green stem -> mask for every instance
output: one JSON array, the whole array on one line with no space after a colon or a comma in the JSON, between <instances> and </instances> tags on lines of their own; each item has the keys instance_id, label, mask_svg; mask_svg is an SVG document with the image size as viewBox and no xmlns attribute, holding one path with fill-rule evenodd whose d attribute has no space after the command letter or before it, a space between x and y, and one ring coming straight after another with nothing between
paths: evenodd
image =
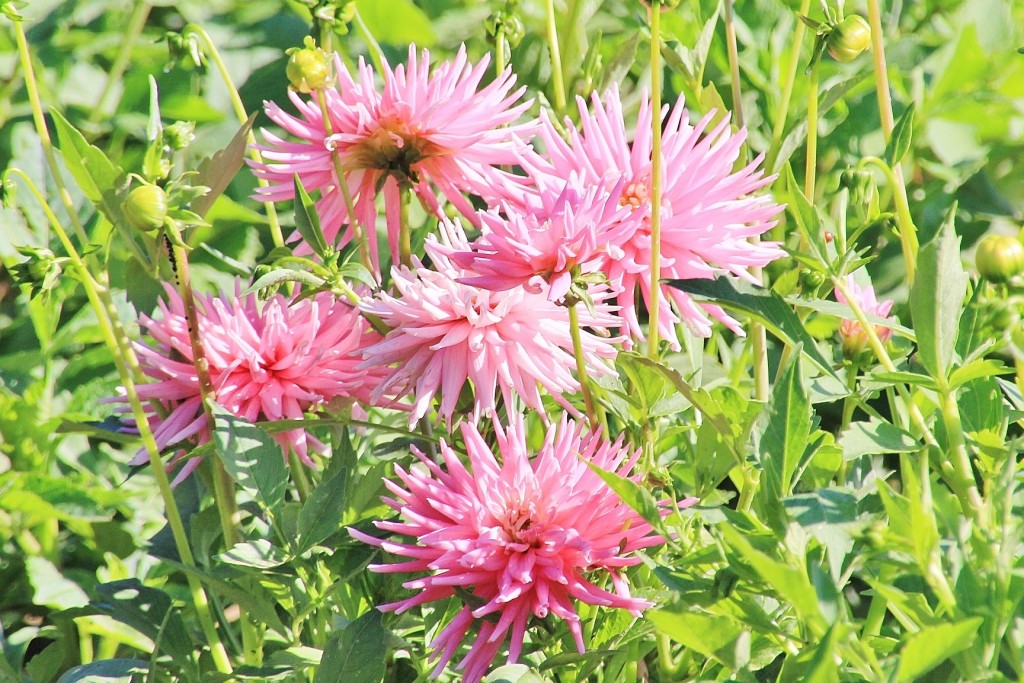
<instances>
[{"instance_id":1,"label":"green stem","mask_svg":"<svg viewBox=\"0 0 1024 683\"><path fill-rule=\"evenodd\" d=\"M876 90L879 112L885 139L888 143L895 125L884 48L880 8L878 0L867 0L868 20L871 30L872 48ZM908 286L914 283L918 242L916 232L911 221L904 222L900 219L900 228L901 246L907 266L906 276ZM898 162L892 170L894 181L893 185L897 206L908 204L907 191L902 167Z\"/></svg>"},{"instance_id":2,"label":"green stem","mask_svg":"<svg viewBox=\"0 0 1024 683\"><path fill-rule=\"evenodd\" d=\"M376 272L368 241L356 216L354 204L339 153L332 152L332 161L338 186L344 201L348 220L353 232L353 240L356 242L362 264L372 273ZM316 92L326 137L333 135L333 126L330 119L325 93L321 88ZM367 226L370 230L375 226Z\"/></svg>"},{"instance_id":3,"label":"green stem","mask_svg":"<svg viewBox=\"0 0 1024 683\"><path fill-rule=\"evenodd\" d=\"M946 463L949 467L947 477L965 512L982 530L987 530L984 509L985 505L976 484L964 436L964 431L954 390L943 381L939 388L941 413L951 456Z\"/></svg>"},{"instance_id":4,"label":"green stem","mask_svg":"<svg viewBox=\"0 0 1024 683\"><path fill-rule=\"evenodd\" d=\"M566 111L566 94L563 76L562 64L557 32L556 18L554 0L546 0L546 36L550 53L552 73L552 83L555 109L557 113L562 114Z\"/></svg>"},{"instance_id":5,"label":"green stem","mask_svg":"<svg viewBox=\"0 0 1024 683\"><path fill-rule=\"evenodd\" d=\"M591 429L595 430L599 428L594 400L592 394L583 351L577 307L578 303L567 306L568 310L570 329L579 380L589 423Z\"/></svg>"},{"instance_id":6,"label":"green stem","mask_svg":"<svg viewBox=\"0 0 1024 683\"><path fill-rule=\"evenodd\" d=\"M810 73L807 112L808 129L806 143L805 179L805 188L804 193L808 201L814 202L817 161L818 103L818 64L815 63Z\"/></svg>"},{"instance_id":7,"label":"green stem","mask_svg":"<svg viewBox=\"0 0 1024 683\"><path fill-rule=\"evenodd\" d=\"M294 453L289 453L287 460L288 467L296 487L296 491L300 502L304 503L308 498L311 492L311 486L304 465Z\"/></svg>"},{"instance_id":8,"label":"green stem","mask_svg":"<svg viewBox=\"0 0 1024 683\"><path fill-rule=\"evenodd\" d=\"M38 88L27 40L21 19L14 21L16 44L36 129L41 141L44 154L61 201L67 212L76 237L83 246L88 244L88 237L79 219L77 211L65 184L55 155L53 146L42 109Z\"/></svg>"},{"instance_id":9,"label":"green stem","mask_svg":"<svg viewBox=\"0 0 1024 683\"><path fill-rule=\"evenodd\" d=\"M367 44L378 74L384 75L386 62L382 48L369 30L362 18L357 8L354 13L353 20L357 27L361 36Z\"/></svg>"},{"instance_id":10,"label":"green stem","mask_svg":"<svg viewBox=\"0 0 1024 683\"><path fill-rule=\"evenodd\" d=\"M651 39L650 57L651 67L651 120L652 131L651 210L650 221L651 239L649 313L649 343L648 354L650 358L656 360L659 356L659 323L661 284L661 228L662 184L662 132L661 117L662 95L661 84L662 74L660 49L661 45L661 27L660 22L661 0L652 0L649 12Z\"/></svg>"},{"instance_id":11,"label":"green stem","mask_svg":"<svg viewBox=\"0 0 1024 683\"><path fill-rule=\"evenodd\" d=\"M782 97L779 103L779 110L775 119L770 146L766 158L765 166L769 172L774 170L778 154L782 143L798 67L806 28L805 24L798 17L795 22L796 28L794 34L789 58L784 77ZM810 0L802 0L801 8L799 14L806 16L809 12Z\"/></svg>"},{"instance_id":12,"label":"green stem","mask_svg":"<svg viewBox=\"0 0 1024 683\"><path fill-rule=\"evenodd\" d=\"M135 46L144 28L151 9L150 2L142 1L137 3L131 17L120 49L112 64L102 91L88 118L89 123L95 124L102 118L109 115L106 111L107 106L106 102L113 90L115 84L120 82L130 60Z\"/></svg>"},{"instance_id":13,"label":"green stem","mask_svg":"<svg viewBox=\"0 0 1024 683\"><path fill-rule=\"evenodd\" d=\"M100 294L104 287L97 283L52 210L44 202L43 207L48 219L78 274L90 304L97 316L102 336L112 355L153 473L164 504L169 526L182 564L190 568L196 567L187 536L154 435L150 426L148 417L136 390L128 358L137 366L137 359L130 347L119 342L115 327L109 314L116 315L116 311L106 306ZM217 632L207 596L198 579L189 571L186 579L199 622L210 647L215 666L219 672L228 674L232 672L230 660Z\"/></svg>"},{"instance_id":14,"label":"green stem","mask_svg":"<svg viewBox=\"0 0 1024 683\"><path fill-rule=\"evenodd\" d=\"M749 336L753 358L754 395L756 400L766 403L770 394L770 384L766 330L762 324L755 322L750 325ZM725 0L725 20L727 49L732 89L733 106L736 125L741 128L746 124L743 113L738 55L732 0ZM752 276L763 283L763 268L753 266L750 270ZM754 244L760 243L759 236L752 236L749 241Z\"/></svg>"},{"instance_id":15,"label":"green stem","mask_svg":"<svg viewBox=\"0 0 1024 683\"><path fill-rule=\"evenodd\" d=\"M918 247L917 230L912 217L902 177L902 172L898 173L899 166L892 168L884 161L876 157L865 157L858 164L858 170L871 163L881 170L893 189L893 198L907 279L908 286L912 284L915 276Z\"/></svg>"},{"instance_id":16,"label":"green stem","mask_svg":"<svg viewBox=\"0 0 1024 683\"><path fill-rule=\"evenodd\" d=\"M500 24L495 35L495 77L500 78L504 71L506 66L505 59L505 52L508 48L508 42L506 37L504 28Z\"/></svg>"},{"instance_id":17,"label":"green stem","mask_svg":"<svg viewBox=\"0 0 1024 683\"><path fill-rule=\"evenodd\" d=\"M211 38L201 26L194 24L188 24L183 30L183 34L191 31L201 38L227 89L235 115L240 124L245 124L249 118L237 89L225 64ZM273 242L276 248L284 246L283 236L275 205L271 200L264 203ZM250 158L258 164L263 164L263 158L256 146L256 137L250 128L247 134L247 148ZM270 184L264 178L257 178L257 184L261 187L266 187Z\"/></svg>"}]
</instances>

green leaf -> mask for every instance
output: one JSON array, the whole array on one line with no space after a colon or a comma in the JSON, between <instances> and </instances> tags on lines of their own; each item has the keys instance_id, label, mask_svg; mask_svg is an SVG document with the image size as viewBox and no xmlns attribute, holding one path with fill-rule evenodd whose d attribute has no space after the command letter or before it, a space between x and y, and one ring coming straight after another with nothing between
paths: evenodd
<instances>
[{"instance_id":1,"label":"green leaf","mask_svg":"<svg viewBox=\"0 0 1024 683\"><path fill-rule=\"evenodd\" d=\"M776 293L725 277L714 279L669 280L667 284L688 293L696 299L712 301L727 309L750 315L783 341L792 346L801 345L805 355L827 374L836 377L831 365L820 352L809 334L792 308Z\"/></svg>"},{"instance_id":2,"label":"green leaf","mask_svg":"<svg viewBox=\"0 0 1024 683\"><path fill-rule=\"evenodd\" d=\"M961 263L958 238L952 225L956 207L954 204L935 238L921 249L917 263L917 277L911 289L910 308L918 343L920 361L941 387L946 381L949 368L952 362L958 333L958 325L967 287L968 277Z\"/></svg>"},{"instance_id":3,"label":"green leaf","mask_svg":"<svg viewBox=\"0 0 1024 683\"><path fill-rule=\"evenodd\" d=\"M916 105L912 102L903 113L895 125L885 151L885 161L891 167L896 166L902 159L910 148L912 141L912 135Z\"/></svg>"},{"instance_id":4,"label":"green leaf","mask_svg":"<svg viewBox=\"0 0 1024 683\"><path fill-rule=\"evenodd\" d=\"M89 603L89 598L79 585L63 576L54 564L42 557L32 556L25 559L25 567L28 578L34 589L32 601L36 605L49 607L55 609L66 609L74 607L81 607Z\"/></svg>"},{"instance_id":5,"label":"green leaf","mask_svg":"<svg viewBox=\"0 0 1024 683\"><path fill-rule=\"evenodd\" d=\"M673 640L702 655L716 660L733 671L742 668L749 662L750 652L750 633L745 626L731 617L697 612L677 612L664 609L645 612L645 617L652 622L659 631L667 635Z\"/></svg>"},{"instance_id":6,"label":"green leaf","mask_svg":"<svg viewBox=\"0 0 1024 683\"><path fill-rule=\"evenodd\" d=\"M865 422L852 422L839 438L838 443L843 450L845 460L852 460L870 454L903 453L919 450L921 446L920 441L904 430L886 421L874 419Z\"/></svg>"},{"instance_id":7,"label":"green leaf","mask_svg":"<svg viewBox=\"0 0 1024 683\"><path fill-rule=\"evenodd\" d=\"M149 672L149 663L141 660L119 658L93 662L89 664L74 667L66 672L58 679L57 683L132 683L142 680L142 676Z\"/></svg>"},{"instance_id":8,"label":"green leaf","mask_svg":"<svg viewBox=\"0 0 1024 683\"><path fill-rule=\"evenodd\" d=\"M340 523L347 504L348 470L342 469L338 473L317 485L300 510L298 519L299 545L298 554L302 554L334 533L340 528Z\"/></svg>"},{"instance_id":9,"label":"green leaf","mask_svg":"<svg viewBox=\"0 0 1024 683\"><path fill-rule=\"evenodd\" d=\"M658 532L664 536L668 535L663 525L659 506L649 491L630 479L621 476L613 472L601 469L587 460L586 465L594 472L628 505L634 510Z\"/></svg>"},{"instance_id":10,"label":"green leaf","mask_svg":"<svg viewBox=\"0 0 1024 683\"><path fill-rule=\"evenodd\" d=\"M822 264L828 263L828 254L824 240L824 234L821 228L821 221L816 208L806 197L796 180L791 165L787 164L785 168L785 185L787 193L791 201L787 205L787 210L794 218L798 229L805 239L814 249L818 262Z\"/></svg>"},{"instance_id":11,"label":"green leaf","mask_svg":"<svg viewBox=\"0 0 1024 683\"><path fill-rule=\"evenodd\" d=\"M811 425L811 411L810 402L805 390L800 371L800 359L798 355L794 355L776 383L770 400L764 410L767 418L759 446L759 457L765 473L780 485L775 500L788 496L792 492L793 480L797 465L807 446Z\"/></svg>"},{"instance_id":12,"label":"green leaf","mask_svg":"<svg viewBox=\"0 0 1024 683\"><path fill-rule=\"evenodd\" d=\"M1013 373L1014 369L1006 366L1000 359L984 359L978 358L958 368L951 373L949 381L950 387L954 389L978 379L994 377L1000 375Z\"/></svg>"},{"instance_id":13,"label":"green leaf","mask_svg":"<svg viewBox=\"0 0 1024 683\"><path fill-rule=\"evenodd\" d=\"M913 681L956 654L970 647L973 643L984 621L983 617L973 617L957 622L940 624L923 628L907 637L900 652L899 663L896 674L896 681Z\"/></svg>"},{"instance_id":14,"label":"green leaf","mask_svg":"<svg viewBox=\"0 0 1024 683\"><path fill-rule=\"evenodd\" d=\"M271 513L275 513L283 502L288 477L287 468L281 448L264 430L229 413L217 404L212 404L216 425L214 437L218 454L228 472L241 488Z\"/></svg>"},{"instance_id":15,"label":"green leaf","mask_svg":"<svg viewBox=\"0 0 1024 683\"><path fill-rule=\"evenodd\" d=\"M51 108L50 112L55 125L61 154L66 166L87 199L113 223L122 223L122 214L116 192L126 183L126 178L121 168L111 162L103 152L94 146L55 109Z\"/></svg>"},{"instance_id":16,"label":"green leaf","mask_svg":"<svg viewBox=\"0 0 1024 683\"><path fill-rule=\"evenodd\" d=\"M500 667L490 672L482 681L482 683L545 683L547 679L543 678L529 667L522 664L509 664Z\"/></svg>"},{"instance_id":17,"label":"green leaf","mask_svg":"<svg viewBox=\"0 0 1024 683\"><path fill-rule=\"evenodd\" d=\"M321 228L317 211L315 205L303 186L298 174L296 173L293 179L295 196L297 200L295 214L296 227L303 239L318 256L324 258L327 252L327 243Z\"/></svg>"},{"instance_id":18,"label":"green leaf","mask_svg":"<svg viewBox=\"0 0 1024 683\"><path fill-rule=\"evenodd\" d=\"M282 268L267 273L256 280L245 292L247 294L253 293L265 288L282 284L285 282L298 282L315 289L324 286L325 279L305 271L288 268Z\"/></svg>"},{"instance_id":19,"label":"green leaf","mask_svg":"<svg viewBox=\"0 0 1024 683\"><path fill-rule=\"evenodd\" d=\"M431 47L437 40L430 18L410 0L357 0L358 12L370 33L379 41L403 46L413 43L420 47Z\"/></svg>"},{"instance_id":20,"label":"green leaf","mask_svg":"<svg viewBox=\"0 0 1024 683\"><path fill-rule=\"evenodd\" d=\"M191 638L180 613L172 604L170 597L163 591L145 586L135 578L98 585L95 591L102 597L102 602L93 602L93 606L112 618L133 628L154 641L158 651L163 651L172 658L181 671L196 671L193 656L196 645Z\"/></svg>"},{"instance_id":21,"label":"green leaf","mask_svg":"<svg viewBox=\"0 0 1024 683\"><path fill-rule=\"evenodd\" d=\"M384 676L387 651L387 641L391 633L382 626L382 615L378 610L372 609L347 626L343 631L333 633L325 648L321 662L314 679L314 683L380 683Z\"/></svg>"},{"instance_id":22,"label":"green leaf","mask_svg":"<svg viewBox=\"0 0 1024 683\"><path fill-rule=\"evenodd\" d=\"M253 541L236 543L232 548L217 556L222 561L232 565L262 569L268 569L282 565L287 559L283 551L275 546L269 541L265 539L257 539Z\"/></svg>"},{"instance_id":23,"label":"green leaf","mask_svg":"<svg viewBox=\"0 0 1024 683\"><path fill-rule=\"evenodd\" d=\"M218 197L222 194L243 164L248 141L257 114L255 111L238 130L226 147L216 152L212 156L201 161L198 166L198 175L192 185L209 187L209 192L193 200L189 208L200 217L204 218Z\"/></svg>"}]
</instances>

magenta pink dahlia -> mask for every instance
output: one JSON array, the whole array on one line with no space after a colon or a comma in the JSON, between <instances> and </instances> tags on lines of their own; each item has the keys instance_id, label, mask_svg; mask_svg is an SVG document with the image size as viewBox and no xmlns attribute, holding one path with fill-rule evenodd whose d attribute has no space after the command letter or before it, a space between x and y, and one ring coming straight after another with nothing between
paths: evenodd
<instances>
[{"instance_id":1,"label":"magenta pink dahlia","mask_svg":"<svg viewBox=\"0 0 1024 683\"><path fill-rule=\"evenodd\" d=\"M384 374L379 370L360 367L362 347L379 339L355 308L324 293L309 298L290 301L280 294L261 304L255 294L242 296L238 285L235 295L197 297L200 336L208 362L217 402L230 412L248 421L301 419L306 411L338 398L369 402L371 391ZM167 412L165 418L151 413L150 420L158 446L162 449L187 440L208 441L210 437L203 411L184 306L178 292L168 285L168 302L160 302L161 318L142 317L140 323L155 344L135 344L141 367L152 382L136 387L140 398L161 403ZM292 450L306 465L312 465L308 450L321 452L325 446L302 429L291 429L273 435L286 454ZM199 461L190 459L177 475L178 481L195 469Z\"/></svg>"},{"instance_id":2,"label":"magenta pink dahlia","mask_svg":"<svg viewBox=\"0 0 1024 683\"><path fill-rule=\"evenodd\" d=\"M431 73L426 49L418 60L415 47L410 45L408 65L385 66L382 90L378 90L371 67L360 61L355 78L336 57L337 87L325 89L330 128L325 127L317 97L308 100L291 91L290 96L299 116L288 114L277 103L265 103L266 115L299 141L289 141L264 130L265 145L259 147L267 163L253 165L256 174L271 184L257 192L273 202L293 198L293 175L297 173L307 191L320 191L317 207L327 239L334 240L343 226L357 220L371 241L371 252L376 256L376 197L383 190L391 251L397 253L401 186L411 187L433 213L441 212L433 187L473 221L474 210L463 192L497 200L523 183L495 166L514 163L536 124L512 125L531 103L515 104L525 88L511 92L515 80L509 69L487 86L480 87L489 60L486 55L476 66L469 64L464 46L452 62L443 62ZM338 157L357 215L348 217L332 157ZM350 241L353 233L350 225L342 241Z\"/></svg>"},{"instance_id":3,"label":"magenta pink dahlia","mask_svg":"<svg viewBox=\"0 0 1024 683\"><path fill-rule=\"evenodd\" d=\"M472 383L475 398L472 416L475 421L494 409L497 390L510 410L517 395L527 407L542 411L540 386L572 411L562 394L580 391L579 381L573 374L576 364L566 308L552 302L545 291L532 292L522 287L493 292L462 281L471 274L455 266L446 254L469 249L467 240L459 223L441 223L443 243L430 237L425 247L433 267L391 268L397 296L383 292L362 304L363 310L376 316L393 328L382 341L366 349L364 367L394 366L386 380L377 387L374 396L412 393L414 400L410 421L414 422L428 413L433 397L440 392L440 415L450 422L466 380ZM603 360L616 357L618 338L600 337L584 328L581 341L587 370L594 377L613 372ZM619 321L602 302L604 296L597 292L595 314L580 313L580 325L594 329L618 327Z\"/></svg>"},{"instance_id":4,"label":"magenta pink dahlia","mask_svg":"<svg viewBox=\"0 0 1024 683\"><path fill-rule=\"evenodd\" d=\"M703 118L696 126L690 124L681 98L670 112L664 109L661 274L666 279L713 278L726 272L753 282L749 267L765 265L785 253L774 243L751 244L747 238L760 235L773 226L781 207L768 195L751 195L773 180L759 171L760 157L738 171L733 170L746 136L745 130L732 134L726 119L708 131L714 112ZM612 88L603 99L594 94L592 111L578 98L583 130L571 130L568 143L546 117L538 134L546 149L543 155L527 152L522 165L532 175L552 175L563 178L578 172L587 183L624 183L622 202L641 217L640 225L623 245L621 257L607 260L607 277L621 287L618 301L631 334L643 338L636 310L637 289L649 301L652 146L650 101L645 97L641 104L633 139L630 143L617 88ZM718 307L696 304L685 292L663 285L662 309L659 315L659 335L679 347L674 325L682 319L697 333L706 336L711 333L709 314L739 333L738 323ZM674 302L678 315L670 307Z\"/></svg>"},{"instance_id":5,"label":"magenta pink dahlia","mask_svg":"<svg viewBox=\"0 0 1024 683\"><path fill-rule=\"evenodd\" d=\"M505 203L500 212L496 210L479 213L482 236L472 244L472 251L453 253L452 260L458 265L477 274L462 281L491 290L506 290L522 284L536 291L538 282L549 283L549 299L560 301L570 289L574 275L599 271L609 258L622 258L621 245L637 231L640 220L621 201L623 186L621 181L611 189L592 183L587 188L575 172L568 180L548 185L549 177L540 177L537 189L525 194L521 205Z\"/></svg>"},{"instance_id":6,"label":"magenta pink dahlia","mask_svg":"<svg viewBox=\"0 0 1024 683\"><path fill-rule=\"evenodd\" d=\"M594 432L589 433L564 415L558 424L549 427L542 447L531 462L522 416L517 416L506 430L494 423L501 464L474 425L461 426L469 462L468 469L444 440L439 447L446 470L417 452L422 466L395 471L402 483L384 482L394 497L384 501L401 515L402 521L375 521L377 528L416 539L409 543L387 541L350 529L355 538L410 560L393 564L370 565L373 572L421 572L425 575L402 584L417 595L379 608L400 613L416 606L468 593L474 597L430 644L439 660L433 675L439 675L472 630L477 634L460 664L466 683L477 683L508 639L510 664L519 658L530 617L544 618L551 614L565 621L581 654L585 650L581 627L573 601L628 610L635 615L652 603L631 596L622 569L640 563L635 551L662 544L665 540L588 467L588 463L627 477L641 452L630 453L620 439L611 444ZM686 499L681 506L693 505L696 499ZM609 580L612 590L599 586Z\"/></svg>"}]
</instances>

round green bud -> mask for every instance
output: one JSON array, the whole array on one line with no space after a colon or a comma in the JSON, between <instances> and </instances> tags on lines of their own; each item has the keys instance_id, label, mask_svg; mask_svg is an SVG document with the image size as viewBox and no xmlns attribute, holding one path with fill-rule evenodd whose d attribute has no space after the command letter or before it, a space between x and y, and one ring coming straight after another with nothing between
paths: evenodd
<instances>
[{"instance_id":1,"label":"round green bud","mask_svg":"<svg viewBox=\"0 0 1024 683\"><path fill-rule=\"evenodd\" d=\"M1024 271L1024 246L1015 238L1003 235L988 235L979 242L976 253L976 263L978 271L982 278L995 282L1005 282Z\"/></svg>"},{"instance_id":2,"label":"round green bud","mask_svg":"<svg viewBox=\"0 0 1024 683\"><path fill-rule=\"evenodd\" d=\"M329 59L327 53L316 45L312 38L307 36L304 48L293 48L288 50L289 58L286 68L286 74L293 89L303 93L313 92L327 85L330 77Z\"/></svg>"},{"instance_id":3,"label":"round green bud","mask_svg":"<svg viewBox=\"0 0 1024 683\"><path fill-rule=\"evenodd\" d=\"M830 56L838 62L850 62L871 46L871 30L866 20L858 15L851 15L833 27L827 38L827 48Z\"/></svg>"},{"instance_id":4,"label":"round green bud","mask_svg":"<svg viewBox=\"0 0 1024 683\"><path fill-rule=\"evenodd\" d=\"M147 184L134 188L128 195L123 206L124 212L130 224L134 227L145 232L149 232L159 229L165 221L168 211L167 195L163 189L155 185Z\"/></svg>"}]
</instances>

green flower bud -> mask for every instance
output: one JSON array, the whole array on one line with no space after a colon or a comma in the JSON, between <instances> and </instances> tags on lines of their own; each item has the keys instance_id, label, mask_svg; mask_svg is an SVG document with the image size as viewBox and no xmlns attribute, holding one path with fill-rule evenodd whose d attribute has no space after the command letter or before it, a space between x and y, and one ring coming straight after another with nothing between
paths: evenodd
<instances>
[{"instance_id":1,"label":"green flower bud","mask_svg":"<svg viewBox=\"0 0 1024 683\"><path fill-rule=\"evenodd\" d=\"M871 30L866 20L858 15L851 15L833 27L827 38L827 48L830 56L838 62L850 62L871 46Z\"/></svg>"},{"instance_id":2,"label":"green flower bud","mask_svg":"<svg viewBox=\"0 0 1024 683\"><path fill-rule=\"evenodd\" d=\"M286 74L293 89L303 93L313 92L327 85L330 77L329 59L326 52L316 46L315 41L307 35L304 42L305 48L292 48L287 51L290 57L286 67Z\"/></svg>"},{"instance_id":3,"label":"green flower bud","mask_svg":"<svg viewBox=\"0 0 1024 683\"><path fill-rule=\"evenodd\" d=\"M168 212L168 205L167 196L163 189L155 185L147 184L134 188L128 195L123 206L124 213L132 226L142 231L149 232L159 229L163 224Z\"/></svg>"},{"instance_id":4,"label":"green flower bud","mask_svg":"<svg viewBox=\"0 0 1024 683\"><path fill-rule=\"evenodd\" d=\"M982 278L995 282L1005 282L1024 271L1024 246L1015 238L1002 235L988 235L978 243L976 255L976 263L978 271Z\"/></svg>"}]
</instances>

